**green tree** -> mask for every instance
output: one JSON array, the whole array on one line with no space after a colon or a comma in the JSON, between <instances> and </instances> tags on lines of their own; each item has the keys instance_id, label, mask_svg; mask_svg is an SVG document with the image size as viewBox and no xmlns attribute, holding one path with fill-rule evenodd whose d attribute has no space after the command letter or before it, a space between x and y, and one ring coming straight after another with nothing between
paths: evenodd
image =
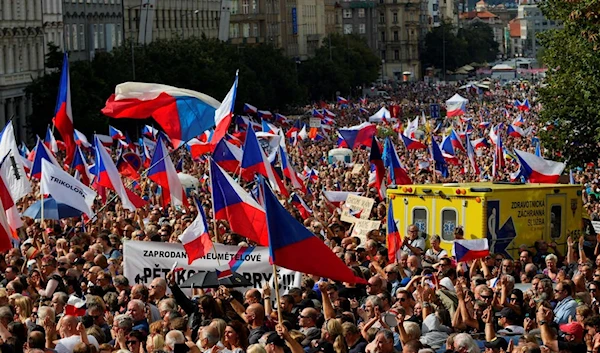
<instances>
[{"instance_id":1,"label":"green tree","mask_svg":"<svg viewBox=\"0 0 600 353\"><path fill-rule=\"evenodd\" d=\"M443 22L440 26L436 27L425 36L425 47L421 54L421 58L424 64L424 68L432 66L441 69L444 67L444 55L445 57L445 64L446 70L453 70L470 62L469 60L467 47L468 45L464 38L456 36L456 28L449 22Z\"/></svg>"},{"instance_id":2,"label":"green tree","mask_svg":"<svg viewBox=\"0 0 600 353\"><path fill-rule=\"evenodd\" d=\"M583 165L584 163L597 160L597 147L600 140L600 103L596 98L600 93L600 56L598 52L596 35L598 16L594 16L598 8L597 2L585 0L576 1L545 0L541 6L542 10L549 19L562 22L564 27L540 33L540 40L545 49L543 58L545 63L549 68L544 87L540 89L540 98L544 108L540 115L541 122L550 128L539 132L543 145L556 154L553 158L563 158L571 165Z\"/></svg>"},{"instance_id":3,"label":"green tree","mask_svg":"<svg viewBox=\"0 0 600 353\"><path fill-rule=\"evenodd\" d=\"M483 63L486 62L492 62L496 60L499 50L499 45L495 40L493 30L489 24L479 21L473 21L468 24L459 30L459 37L463 38L467 45L466 49L468 53L469 62Z\"/></svg>"},{"instance_id":4,"label":"green tree","mask_svg":"<svg viewBox=\"0 0 600 353\"><path fill-rule=\"evenodd\" d=\"M325 99L334 99L337 91L344 96L354 93L357 87L369 84L378 78L381 65L380 59L371 51L364 39L355 35L343 35L333 34L323 40L322 46L317 50L314 57L298 65L300 83L310 90L310 98L314 100Z\"/></svg>"}]
</instances>

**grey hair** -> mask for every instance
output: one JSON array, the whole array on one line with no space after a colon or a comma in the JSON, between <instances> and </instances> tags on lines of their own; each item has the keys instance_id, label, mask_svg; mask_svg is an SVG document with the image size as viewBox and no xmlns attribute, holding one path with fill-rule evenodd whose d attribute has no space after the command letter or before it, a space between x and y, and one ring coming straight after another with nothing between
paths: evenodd
<instances>
[{"instance_id":1,"label":"grey hair","mask_svg":"<svg viewBox=\"0 0 600 353\"><path fill-rule=\"evenodd\" d=\"M175 344L180 344L185 343L185 338L182 332L178 330L171 330L166 334L165 339L165 346L171 349L171 350L174 349Z\"/></svg>"},{"instance_id":2,"label":"grey hair","mask_svg":"<svg viewBox=\"0 0 600 353\"><path fill-rule=\"evenodd\" d=\"M421 335L421 330L419 324L412 322L405 321L403 324L405 330L407 335L410 337L409 340L418 340Z\"/></svg>"},{"instance_id":3,"label":"grey hair","mask_svg":"<svg viewBox=\"0 0 600 353\"><path fill-rule=\"evenodd\" d=\"M383 329L376 333L378 334L382 334L386 340L390 342L394 342L394 335L392 331L387 329Z\"/></svg>"},{"instance_id":4,"label":"grey hair","mask_svg":"<svg viewBox=\"0 0 600 353\"><path fill-rule=\"evenodd\" d=\"M212 345L217 344L215 343L219 342L220 338L219 336L215 335L210 331L212 330L208 330L204 329L206 330L202 330L202 336L207 339L209 344ZM218 333L218 331L216 327L215 328L215 332Z\"/></svg>"},{"instance_id":5,"label":"grey hair","mask_svg":"<svg viewBox=\"0 0 600 353\"><path fill-rule=\"evenodd\" d=\"M56 292L53 294L53 298L56 298L60 303L61 304L66 304L68 300L68 296L66 293L62 292Z\"/></svg>"},{"instance_id":6,"label":"grey hair","mask_svg":"<svg viewBox=\"0 0 600 353\"><path fill-rule=\"evenodd\" d=\"M378 307L379 309L383 309L383 305L380 298L378 296L374 295L369 295L371 296L368 296L365 302L370 302L374 307Z\"/></svg>"},{"instance_id":7,"label":"grey hair","mask_svg":"<svg viewBox=\"0 0 600 353\"><path fill-rule=\"evenodd\" d=\"M123 329L127 330L131 330L133 326L133 318L129 315L125 314L116 315L114 319L117 323L117 327Z\"/></svg>"},{"instance_id":8,"label":"grey hair","mask_svg":"<svg viewBox=\"0 0 600 353\"><path fill-rule=\"evenodd\" d=\"M459 333L461 334L457 334L454 338L454 346L455 350L458 350L462 348L466 349L466 353L480 353L480 349L477 345L476 343L470 335L466 333Z\"/></svg>"},{"instance_id":9,"label":"grey hair","mask_svg":"<svg viewBox=\"0 0 600 353\"><path fill-rule=\"evenodd\" d=\"M144 310L145 309L145 305L144 302L138 299L134 299L129 302L129 303L138 306L139 309L140 307L140 310Z\"/></svg>"},{"instance_id":10,"label":"grey hair","mask_svg":"<svg viewBox=\"0 0 600 353\"><path fill-rule=\"evenodd\" d=\"M55 322L55 311L52 307L46 306L41 306L38 310L38 316L40 321L38 322L43 322L43 321L46 317L50 317L51 322Z\"/></svg>"}]
</instances>

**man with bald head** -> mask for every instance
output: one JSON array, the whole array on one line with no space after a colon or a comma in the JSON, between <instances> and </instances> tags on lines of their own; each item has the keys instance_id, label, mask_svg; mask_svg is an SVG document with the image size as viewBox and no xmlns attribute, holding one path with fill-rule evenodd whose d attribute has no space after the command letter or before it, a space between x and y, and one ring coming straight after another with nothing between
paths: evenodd
<instances>
[{"instance_id":1,"label":"man with bald head","mask_svg":"<svg viewBox=\"0 0 600 353\"><path fill-rule=\"evenodd\" d=\"M255 288L253 288L246 291L245 296L245 304L248 305L259 303L262 303L262 298L261 294L259 290Z\"/></svg>"},{"instance_id":2,"label":"man with bald head","mask_svg":"<svg viewBox=\"0 0 600 353\"><path fill-rule=\"evenodd\" d=\"M265 313L263 305L258 303L255 303L250 305L246 308L244 317L250 329L249 337L248 335L249 344L254 344L259 343L259 340L263 334L270 330L264 325Z\"/></svg>"},{"instance_id":3,"label":"man with bald head","mask_svg":"<svg viewBox=\"0 0 600 353\"><path fill-rule=\"evenodd\" d=\"M79 333L78 326L79 322L75 316L67 315L62 318L59 323L58 327L61 339L57 343L55 349L57 353L73 353L73 349L77 343L81 342L81 338ZM88 334L88 340L90 344L93 344L99 351L99 345L96 339L92 336Z\"/></svg>"},{"instance_id":4,"label":"man with bald head","mask_svg":"<svg viewBox=\"0 0 600 353\"><path fill-rule=\"evenodd\" d=\"M149 298L156 307L161 300L166 298L166 292L167 288L166 279L159 277L155 277L152 281L149 287Z\"/></svg>"},{"instance_id":5,"label":"man with bald head","mask_svg":"<svg viewBox=\"0 0 600 353\"><path fill-rule=\"evenodd\" d=\"M300 331L307 337L300 343L305 347L309 346L312 340L320 338L321 334L321 330L316 327L317 320L319 314L316 309L308 307L302 310L299 316L299 321Z\"/></svg>"},{"instance_id":6,"label":"man with bald head","mask_svg":"<svg viewBox=\"0 0 600 353\"><path fill-rule=\"evenodd\" d=\"M150 292L148 288L142 284L137 284L132 287L131 294L131 299L138 299L145 303L149 305L150 310L151 314L151 323L162 320L160 313L156 305L152 304L150 300Z\"/></svg>"}]
</instances>

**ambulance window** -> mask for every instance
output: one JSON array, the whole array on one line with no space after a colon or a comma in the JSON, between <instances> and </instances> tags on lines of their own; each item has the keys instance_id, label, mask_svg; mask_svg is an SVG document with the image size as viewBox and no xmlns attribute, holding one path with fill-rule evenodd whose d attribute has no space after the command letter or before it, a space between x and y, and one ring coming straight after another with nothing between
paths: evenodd
<instances>
[{"instance_id":1,"label":"ambulance window","mask_svg":"<svg viewBox=\"0 0 600 353\"><path fill-rule=\"evenodd\" d=\"M421 234L427 234L427 210L423 208L414 208L413 211L413 224L418 227Z\"/></svg>"},{"instance_id":2,"label":"ambulance window","mask_svg":"<svg viewBox=\"0 0 600 353\"><path fill-rule=\"evenodd\" d=\"M550 233L551 237L554 238L558 238L561 236L562 226L562 206L560 205L552 205L550 213L551 214Z\"/></svg>"},{"instance_id":3,"label":"ambulance window","mask_svg":"<svg viewBox=\"0 0 600 353\"><path fill-rule=\"evenodd\" d=\"M442 212L442 239L448 241L454 240L454 231L456 227L457 217L456 210L452 209L443 209Z\"/></svg>"}]
</instances>

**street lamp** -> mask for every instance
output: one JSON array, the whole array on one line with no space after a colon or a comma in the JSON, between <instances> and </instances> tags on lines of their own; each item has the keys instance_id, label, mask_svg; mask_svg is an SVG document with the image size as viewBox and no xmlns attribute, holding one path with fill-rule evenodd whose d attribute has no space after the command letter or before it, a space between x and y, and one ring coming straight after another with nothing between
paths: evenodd
<instances>
[{"instance_id":1,"label":"street lamp","mask_svg":"<svg viewBox=\"0 0 600 353\"><path fill-rule=\"evenodd\" d=\"M134 47L133 32L131 24L130 27L130 40L131 54L132 72L132 76L134 82L136 78L135 71L135 64ZM134 9L139 8L143 6L145 7L150 3L148 2L142 4L129 7L126 8L127 11ZM123 30L125 27L125 16L123 16ZM131 21L131 16L129 16L130 18L130 23Z\"/></svg>"},{"instance_id":2,"label":"street lamp","mask_svg":"<svg viewBox=\"0 0 600 353\"><path fill-rule=\"evenodd\" d=\"M382 59L381 61L382 65L381 74L381 83L383 87L384 84L384 79L385 63L385 59Z\"/></svg>"},{"instance_id":3,"label":"street lamp","mask_svg":"<svg viewBox=\"0 0 600 353\"><path fill-rule=\"evenodd\" d=\"M201 11L199 10L194 10L190 13L191 12L186 12L181 18L181 25L182 23L181 30L181 37L184 38L184 32L185 34L183 23L190 14L195 15L196 15ZM192 25L193 27L193 24Z\"/></svg>"}]
</instances>

